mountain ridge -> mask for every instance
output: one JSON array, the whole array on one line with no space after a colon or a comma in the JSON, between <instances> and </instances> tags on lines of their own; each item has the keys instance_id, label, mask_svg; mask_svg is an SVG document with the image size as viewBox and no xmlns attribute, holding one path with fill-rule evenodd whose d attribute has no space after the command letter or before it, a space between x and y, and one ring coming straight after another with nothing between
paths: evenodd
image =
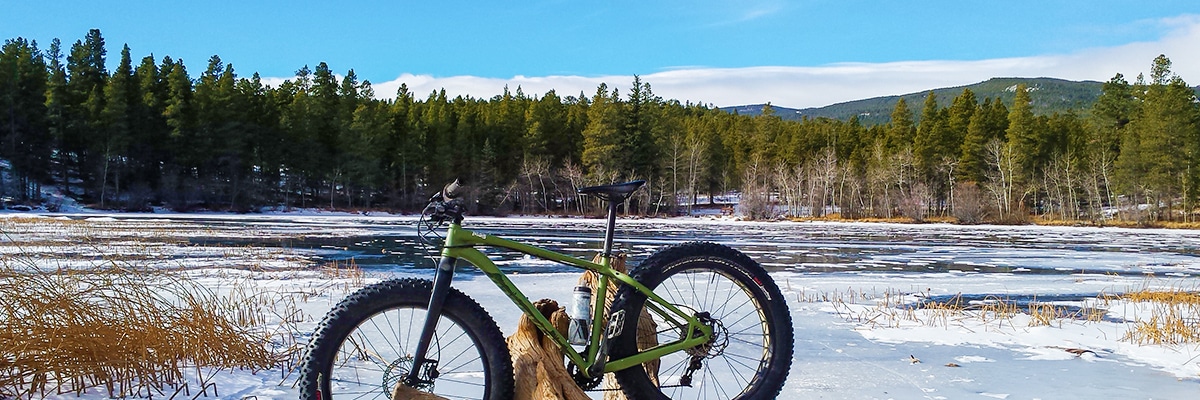
<instances>
[{"instance_id":1,"label":"mountain ridge","mask_svg":"<svg viewBox=\"0 0 1200 400\"><path fill-rule=\"evenodd\" d=\"M1056 78L1041 77L1037 78L999 77L973 84L939 88L899 95L882 96L833 104L821 107L813 107L798 109L771 105L775 115L786 120L799 120L805 118L829 118L843 120L856 116L861 124L870 125L887 123L898 100L904 98L916 119L920 119L920 112L926 97L930 91L934 93L940 107L946 107L966 89L972 89L979 103L987 98L1000 99L1010 106L1015 96L1015 89L1018 84L1026 84L1029 88L1034 114L1045 115L1072 110L1085 114L1102 92L1103 83L1095 81L1074 81ZM729 112L735 112L740 115L761 115L765 104L723 107L719 109Z\"/></svg>"}]
</instances>

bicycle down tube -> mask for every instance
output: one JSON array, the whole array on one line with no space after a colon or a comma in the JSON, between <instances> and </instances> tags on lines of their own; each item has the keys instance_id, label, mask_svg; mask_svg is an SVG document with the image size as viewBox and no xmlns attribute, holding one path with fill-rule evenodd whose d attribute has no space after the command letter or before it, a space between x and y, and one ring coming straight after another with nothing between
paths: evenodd
<instances>
[{"instance_id":1,"label":"bicycle down tube","mask_svg":"<svg viewBox=\"0 0 1200 400\"><path fill-rule=\"evenodd\" d=\"M603 372L612 372L644 363L671 353L706 343L711 337L712 329L659 296L629 275L610 268L610 257L603 257L600 264L491 235L481 234L462 228L460 224L454 223L449 226L441 255L442 260L464 260L480 270L533 321L536 326L562 348L567 358L584 370L597 363L601 335L605 334L606 319L604 314L605 292L610 279L632 287L648 297L647 305L657 314L676 327L686 330L685 339L659 345L618 360L606 361ZM475 246L501 248L512 250L538 258L557 262L577 268L593 271L600 275L597 293L593 298L592 330L585 357L568 344L567 340L499 268L494 262ZM443 261L439 266L438 274L443 275L443 267L451 268L445 275L452 275L453 265L447 265ZM438 318L431 313L430 319Z\"/></svg>"}]
</instances>

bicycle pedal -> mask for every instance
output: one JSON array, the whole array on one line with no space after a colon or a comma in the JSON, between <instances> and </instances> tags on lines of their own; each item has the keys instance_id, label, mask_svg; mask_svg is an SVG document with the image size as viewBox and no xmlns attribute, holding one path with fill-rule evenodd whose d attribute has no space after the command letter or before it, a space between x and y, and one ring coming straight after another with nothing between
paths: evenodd
<instances>
[{"instance_id":1,"label":"bicycle pedal","mask_svg":"<svg viewBox=\"0 0 1200 400\"><path fill-rule=\"evenodd\" d=\"M625 319L625 310L619 310L610 316L607 328L606 336L611 339L622 334Z\"/></svg>"}]
</instances>

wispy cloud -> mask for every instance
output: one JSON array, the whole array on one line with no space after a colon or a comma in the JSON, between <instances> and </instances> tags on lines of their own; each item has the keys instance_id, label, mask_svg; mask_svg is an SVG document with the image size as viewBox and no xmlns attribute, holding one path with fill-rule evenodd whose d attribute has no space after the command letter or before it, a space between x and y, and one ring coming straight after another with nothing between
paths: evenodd
<instances>
[{"instance_id":1,"label":"wispy cloud","mask_svg":"<svg viewBox=\"0 0 1200 400\"><path fill-rule=\"evenodd\" d=\"M759 19L765 17L779 13L785 9L785 5L779 0L766 0L754 2L734 2L723 5L730 8L730 12L722 13L724 18L707 26L709 27L721 27L738 24Z\"/></svg>"},{"instance_id":2,"label":"wispy cloud","mask_svg":"<svg viewBox=\"0 0 1200 400\"><path fill-rule=\"evenodd\" d=\"M967 85L995 77L1051 77L1075 80L1107 80L1119 72L1131 78L1148 69L1154 57L1164 53L1172 59L1174 72L1193 85L1200 81L1200 16L1188 15L1158 21L1168 32L1156 41L1131 43L1118 46L1087 49L1071 53L969 61L932 60L879 63L847 63L808 67L768 66L743 68L693 68L675 69L642 75L642 80L650 83L655 94L664 98L723 106L771 102L784 107L810 107L879 96L903 94L939 87ZM518 86L526 93L539 95L553 89L561 96L584 94L590 97L602 81L625 92L633 76L554 76L534 77L518 76L506 79L469 76L437 77L426 75L403 74L393 81L374 84L377 97L393 97L402 82L420 98L444 88L450 96L462 95L487 98L500 94L505 86L515 91Z\"/></svg>"},{"instance_id":3,"label":"wispy cloud","mask_svg":"<svg viewBox=\"0 0 1200 400\"><path fill-rule=\"evenodd\" d=\"M752 5L743 12L738 22L743 22L757 19L777 13L783 10L784 8L783 4L778 1L773 0L771 1L767 1Z\"/></svg>"}]
</instances>

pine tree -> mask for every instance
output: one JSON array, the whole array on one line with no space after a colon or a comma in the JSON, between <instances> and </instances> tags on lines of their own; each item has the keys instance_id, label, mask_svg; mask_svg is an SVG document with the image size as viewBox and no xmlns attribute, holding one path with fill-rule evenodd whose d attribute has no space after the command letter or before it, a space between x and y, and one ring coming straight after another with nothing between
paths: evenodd
<instances>
[{"instance_id":1,"label":"pine tree","mask_svg":"<svg viewBox=\"0 0 1200 400\"><path fill-rule=\"evenodd\" d=\"M588 110L590 106L589 98L581 91L578 97L573 96L569 96L564 100L567 104L566 110L565 135L561 140L562 152L564 159L561 164L569 164L580 165L581 161L583 142L583 132L588 124Z\"/></svg>"},{"instance_id":2,"label":"pine tree","mask_svg":"<svg viewBox=\"0 0 1200 400\"><path fill-rule=\"evenodd\" d=\"M162 167L173 162L171 152L169 130L164 114L168 95L166 81L155 63L154 55L150 55L143 58L133 74L133 79L136 83L136 93L140 96L132 105L130 120L130 139L128 145L128 167L130 175L126 185L133 192L129 195L142 199L131 198L131 203L149 202L153 201L153 193L158 191L163 173Z\"/></svg>"},{"instance_id":3,"label":"pine tree","mask_svg":"<svg viewBox=\"0 0 1200 400\"><path fill-rule=\"evenodd\" d=\"M898 100L891 114L891 118L888 126L886 144L887 148L894 151L912 145L915 129L912 113L908 107L906 102L902 96Z\"/></svg>"},{"instance_id":4,"label":"pine tree","mask_svg":"<svg viewBox=\"0 0 1200 400\"><path fill-rule=\"evenodd\" d=\"M601 83L598 87L589 107L587 113L588 124L582 133L583 138L582 161L584 166L588 173L598 180L611 180L611 174L618 173L621 169L622 129L624 125L623 116L621 110L622 104L615 89L610 92L605 84Z\"/></svg>"},{"instance_id":5,"label":"pine tree","mask_svg":"<svg viewBox=\"0 0 1200 400\"><path fill-rule=\"evenodd\" d=\"M923 108L920 122L917 128L916 135L913 140L913 150L916 157L917 167L925 177L934 177L935 169L943 156L947 155L945 150L948 140L948 118L946 110L939 107L934 92L930 91L926 97Z\"/></svg>"},{"instance_id":6,"label":"pine tree","mask_svg":"<svg viewBox=\"0 0 1200 400\"><path fill-rule=\"evenodd\" d=\"M312 97L312 71L307 65L296 71L295 77L281 86L277 95L282 104L281 119L280 125L284 135L284 141L291 144L285 150L283 157L283 169L287 171L285 175L284 202L286 207L297 203L302 207L306 207L310 187L316 184L316 177L318 173L318 166L322 160L319 156L321 151L318 139L317 130L311 110L315 107Z\"/></svg>"},{"instance_id":7,"label":"pine tree","mask_svg":"<svg viewBox=\"0 0 1200 400\"><path fill-rule=\"evenodd\" d=\"M16 180L15 185L17 198L26 201L40 198L40 184L48 179L50 172L50 138L47 125L46 89L48 76L43 57L35 42L19 38L6 41L0 51L0 156L10 160ZM0 180L0 194L5 194L7 183Z\"/></svg>"},{"instance_id":8,"label":"pine tree","mask_svg":"<svg viewBox=\"0 0 1200 400\"><path fill-rule=\"evenodd\" d=\"M1127 191L1146 194L1148 203L1155 206L1164 205L1168 212L1159 218L1174 219L1170 212L1174 204L1185 194L1195 198L1197 149L1200 145L1200 124L1200 111L1197 107L1195 93L1184 81L1170 72L1171 61L1161 54L1152 64L1151 81L1141 96L1143 103L1129 124L1126 134L1122 139L1120 156L1117 160L1117 171Z\"/></svg>"},{"instance_id":9,"label":"pine tree","mask_svg":"<svg viewBox=\"0 0 1200 400\"><path fill-rule=\"evenodd\" d=\"M1137 111L1138 103L1133 94L1131 85L1124 79L1123 75L1118 73L1103 85L1102 92L1092 107L1091 121L1097 133L1095 145L1098 151L1108 151L1115 157L1120 152L1122 131Z\"/></svg>"},{"instance_id":10,"label":"pine tree","mask_svg":"<svg viewBox=\"0 0 1200 400\"><path fill-rule=\"evenodd\" d=\"M131 139L131 113L134 105L138 98L137 84L134 80L129 46L125 45L122 50L119 64L104 88L104 107L101 113L103 129L98 140L93 142L93 151L100 159L101 168L99 181L100 207L105 208L110 194L120 194L125 160L128 160L127 149ZM113 190L109 190L111 184Z\"/></svg>"},{"instance_id":11,"label":"pine tree","mask_svg":"<svg viewBox=\"0 0 1200 400\"><path fill-rule=\"evenodd\" d=\"M659 151L653 132L653 127L657 122L655 118L657 111L661 104L661 99L654 96L649 83L643 81L635 74L628 100L625 104L625 125L619 158L624 171L629 171L627 177L637 177L644 178L657 176Z\"/></svg>"},{"instance_id":12,"label":"pine tree","mask_svg":"<svg viewBox=\"0 0 1200 400\"><path fill-rule=\"evenodd\" d=\"M947 108L948 120L947 143L945 143L945 151L950 152L957 151L966 136L969 127L970 121L978 107L978 102L974 93L969 89L964 89L960 95L954 98L951 106Z\"/></svg>"},{"instance_id":13,"label":"pine tree","mask_svg":"<svg viewBox=\"0 0 1200 400\"><path fill-rule=\"evenodd\" d=\"M69 142L72 138L70 133L71 113L70 101L71 97L68 90L66 69L62 63L63 57L60 40L56 38L52 41L45 58L49 60L46 99L48 132L53 144L53 148L57 150L56 157L52 157L52 161L57 161L58 167L56 180L62 185L65 193L71 193L70 171L75 162L70 150Z\"/></svg>"},{"instance_id":14,"label":"pine tree","mask_svg":"<svg viewBox=\"0 0 1200 400\"><path fill-rule=\"evenodd\" d=\"M246 182L245 186L245 208L275 204L275 200L271 198L273 191L279 187L280 170L282 155L281 148L285 146L278 126L280 117L276 103L272 101L271 92L264 86L258 73L254 73L249 79L239 79L236 85L244 122L244 150Z\"/></svg>"},{"instance_id":15,"label":"pine tree","mask_svg":"<svg viewBox=\"0 0 1200 400\"><path fill-rule=\"evenodd\" d=\"M164 67L159 71L165 75L166 96L164 100L163 117L168 127L169 147L173 156L170 163L164 166L163 177L164 183L160 185L161 197L178 211L188 209L196 199L190 197L195 188L194 181L196 177L194 173L198 167L196 158L192 153L191 137L194 133L196 121L194 108L192 83L182 59L176 61L165 56Z\"/></svg>"},{"instance_id":16,"label":"pine tree","mask_svg":"<svg viewBox=\"0 0 1200 400\"><path fill-rule=\"evenodd\" d=\"M961 148L962 152L959 159L960 165L959 170L962 178L968 181L981 182L984 177L985 159L985 145L990 140L987 125L987 114L991 106L991 98L984 100L983 104L978 106L969 121L967 131Z\"/></svg>"},{"instance_id":17,"label":"pine tree","mask_svg":"<svg viewBox=\"0 0 1200 400\"><path fill-rule=\"evenodd\" d=\"M329 66L324 62L320 62L313 71L313 77L311 93L312 105L304 117L308 119L316 135L316 147L311 149L307 156L317 158L312 165L315 178L327 181L330 191L328 199L331 207L333 206L334 186L342 173L340 164L344 156L344 151L339 140L342 131L347 124L339 118L339 112L341 100L338 94L339 86Z\"/></svg>"},{"instance_id":18,"label":"pine tree","mask_svg":"<svg viewBox=\"0 0 1200 400\"><path fill-rule=\"evenodd\" d=\"M553 90L549 90L542 98L532 102L526 113L525 124L528 128L524 138L524 158L543 158L549 160L552 165L561 165L564 160L570 159L569 151L574 147L567 129L567 117L566 106Z\"/></svg>"},{"instance_id":19,"label":"pine tree","mask_svg":"<svg viewBox=\"0 0 1200 400\"><path fill-rule=\"evenodd\" d=\"M64 104L68 107L63 151L72 156L76 168L86 190L85 195L91 195L97 187L96 182L101 158L94 155L93 151L99 139L95 133L105 131L102 113L104 106L104 89L108 73L105 66L106 52L103 39L98 29L91 29L84 40L75 42L67 58L67 98Z\"/></svg>"},{"instance_id":20,"label":"pine tree","mask_svg":"<svg viewBox=\"0 0 1200 400\"><path fill-rule=\"evenodd\" d=\"M523 143L527 130L525 126L525 116L529 101L519 86L513 94L506 85L502 94L491 100L490 112L484 111L488 133L485 138L490 139L496 153L497 171L503 182L516 179L522 164Z\"/></svg>"},{"instance_id":21,"label":"pine tree","mask_svg":"<svg viewBox=\"0 0 1200 400\"><path fill-rule=\"evenodd\" d=\"M1016 94L1013 106L1008 115L1009 125L1006 133L1007 139L1012 145L1018 168L1016 179L1019 182L1028 182L1037 176L1043 161L1042 157L1044 153L1042 147L1043 141L1037 128L1037 120L1032 111L1032 103L1027 86L1019 84L1016 89Z\"/></svg>"}]
</instances>

